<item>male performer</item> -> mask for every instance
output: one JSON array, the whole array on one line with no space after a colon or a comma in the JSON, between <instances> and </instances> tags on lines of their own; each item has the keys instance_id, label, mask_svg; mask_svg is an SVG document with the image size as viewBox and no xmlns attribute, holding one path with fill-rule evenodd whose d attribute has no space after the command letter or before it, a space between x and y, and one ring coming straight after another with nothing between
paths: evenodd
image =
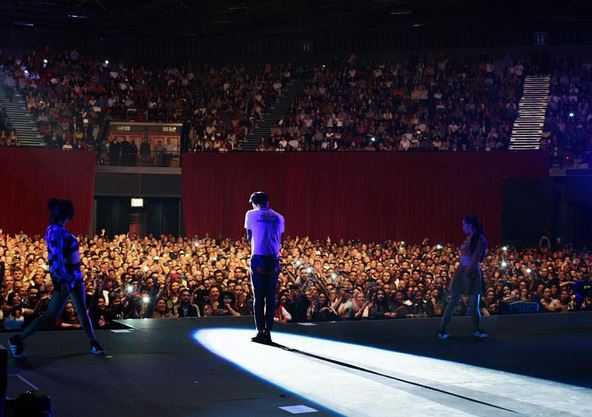
<instances>
[{"instance_id":1,"label":"male performer","mask_svg":"<svg viewBox=\"0 0 592 417\"><path fill-rule=\"evenodd\" d=\"M249 200L254 209L246 212L245 219L245 227L251 246L251 279L254 296L254 303L255 321L258 333L251 341L262 343L271 343L270 333L274 324L275 300L278 276L280 271L279 258L280 254L281 236L285 228L285 224L283 216L269 208L269 196L264 192L259 191L252 194Z\"/></svg>"}]
</instances>

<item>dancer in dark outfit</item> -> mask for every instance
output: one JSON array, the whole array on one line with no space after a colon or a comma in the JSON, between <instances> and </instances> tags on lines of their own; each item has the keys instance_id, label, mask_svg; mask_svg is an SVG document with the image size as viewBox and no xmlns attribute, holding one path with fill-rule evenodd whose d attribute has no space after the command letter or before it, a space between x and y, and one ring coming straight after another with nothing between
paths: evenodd
<instances>
[{"instance_id":1,"label":"dancer in dark outfit","mask_svg":"<svg viewBox=\"0 0 592 417\"><path fill-rule=\"evenodd\" d=\"M90 321L85 302L86 295L85 286L80 268L80 258L78 242L75 236L65 228L66 223L72 219L74 212L72 202L68 200L49 199L48 207L50 218L45 238L48 249L48 259L49 269L54 287L46 313L37 318L19 334L9 338L8 342L12 355L16 358L25 358L25 346L23 341L37 331L56 322L69 298L73 302L81 324L90 340L90 353L104 356L105 352L96 340L93 327Z\"/></svg>"},{"instance_id":2,"label":"dancer in dark outfit","mask_svg":"<svg viewBox=\"0 0 592 417\"><path fill-rule=\"evenodd\" d=\"M447 339L449 335L446 330L455 309L459 302L462 295L467 294L469 298L469 309L475 329L473 335L480 338L485 338L489 336L481 328L480 299L480 295L483 285L483 273L480 264L484 259L486 250L487 242L481 225L477 216L467 216L463 222L463 230L467 236L460 248L460 263L452 278L449 288L451 294L451 298L446 308L442 318L440 329L437 336L441 339Z\"/></svg>"}]
</instances>

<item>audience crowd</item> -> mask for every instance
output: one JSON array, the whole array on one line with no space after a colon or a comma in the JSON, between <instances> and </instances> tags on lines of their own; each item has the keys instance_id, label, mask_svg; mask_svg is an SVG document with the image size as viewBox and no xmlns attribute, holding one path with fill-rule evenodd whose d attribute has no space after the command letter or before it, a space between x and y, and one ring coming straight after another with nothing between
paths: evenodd
<instances>
[{"instance_id":1,"label":"audience crowd","mask_svg":"<svg viewBox=\"0 0 592 417\"><path fill-rule=\"evenodd\" d=\"M12 128L2 104L0 104L0 146L20 146L20 144L15 131Z\"/></svg>"},{"instance_id":2,"label":"audience crowd","mask_svg":"<svg viewBox=\"0 0 592 417\"><path fill-rule=\"evenodd\" d=\"M548 106L541 147L551 155L557 163L570 167L585 164L591 165L592 161L592 63L588 60L566 58L555 62L551 65L552 70Z\"/></svg>"},{"instance_id":3,"label":"audience crowd","mask_svg":"<svg viewBox=\"0 0 592 417\"><path fill-rule=\"evenodd\" d=\"M353 55L345 62L309 67L260 65L255 67L235 66L185 66L150 68L84 56L75 50L59 53L43 50L18 57L0 53L0 64L6 75L4 83L5 96L12 100L15 94L21 94L48 147L63 149L96 149L98 163L112 163L166 165L156 149L143 149L137 142L134 155L115 154L109 135L109 120L115 120L183 123L183 144L167 152L202 151L234 151L270 110L292 79L301 79L305 84L304 90L294 98L289 109L272 128L269 137L261 137L259 151L329 151L352 150L381 151L486 151L507 150L522 91L523 78L527 72L540 73L537 59L518 60L507 54L495 59L483 54L462 58L440 54L412 55L398 61L366 62ZM579 166L592 162L592 89L592 62L568 57L557 61L544 57L545 73L551 73L550 97L540 148L552 156L554 162L563 166ZM0 110L0 145L18 145L16 134Z\"/></svg>"},{"instance_id":4,"label":"audience crowd","mask_svg":"<svg viewBox=\"0 0 592 417\"><path fill-rule=\"evenodd\" d=\"M525 69L523 62L513 60L509 55L494 61L484 55L463 59L440 55L422 57L414 56L394 62L359 63L353 54L345 65L319 66L312 70L306 88L294 101L290 112L282 118L274 128L270 139L262 143L260 150L305 150L324 151L347 150L396 151L484 151L507 150L513 122L516 117Z\"/></svg>"},{"instance_id":5,"label":"audience crowd","mask_svg":"<svg viewBox=\"0 0 592 417\"><path fill-rule=\"evenodd\" d=\"M82 268L86 283L89 311L95 326L102 328L121 318L153 318L252 315L252 296L248 267L250 252L247 240L240 240L162 236L141 238L124 235L108 237L103 233L93 237L79 236ZM308 238L288 237L282 245L282 270L279 281L276 321L295 322L358 319L385 319L441 316L448 299L448 283L459 260L459 248L452 244L433 244L426 239L422 244L412 245L401 242L367 243L356 241L313 241ZM519 301L533 303L543 312L563 312L592 310L592 292L589 276L592 260L590 253L567 248L551 250L548 240L542 240L538 248L522 249L503 247L490 248L483 265L485 285L481 306L483 315L497 315L504 304ZM53 287L47 270L45 241L38 236L0 234L0 275L3 279L0 291L1 313L5 329L20 329L45 310ZM81 326L70 304L54 326L75 328ZM456 311L457 315L465 315L467 307L464 299Z\"/></svg>"},{"instance_id":6,"label":"audience crowd","mask_svg":"<svg viewBox=\"0 0 592 417\"><path fill-rule=\"evenodd\" d=\"M84 56L74 49L61 54L46 50L17 57L2 55L0 63L8 76L15 81L15 88L19 91L48 146L66 149L85 149L107 144L108 120L148 122L184 122L187 129L187 149L198 151L234 149L274 102L291 77L291 66L275 67L268 65L250 68L242 66L184 66L153 69Z\"/></svg>"}]
</instances>

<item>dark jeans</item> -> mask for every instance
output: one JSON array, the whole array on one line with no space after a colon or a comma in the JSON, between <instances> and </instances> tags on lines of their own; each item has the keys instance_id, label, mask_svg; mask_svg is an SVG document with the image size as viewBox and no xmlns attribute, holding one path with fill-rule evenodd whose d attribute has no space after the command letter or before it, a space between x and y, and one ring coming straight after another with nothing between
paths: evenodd
<instances>
[{"instance_id":1,"label":"dark jeans","mask_svg":"<svg viewBox=\"0 0 592 417\"><path fill-rule=\"evenodd\" d=\"M274 323L275 303L277 285L280 268L279 259L275 256L252 255L251 260L251 279L254 296L254 309L256 326L258 331L271 331Z\"/></svg>"},{"instance_id":2,"label":"dark jeans","mask_svg":"<svg viewBox=\"0 0 592 417\"><path fill-rule=\"evenodd\" d=\"M467 297L469 302L468 311L472 318L473 324L476 329L480 328L481 320L481 315L479 306L480 304L480 293L471 294ZM444 312L441 322L440 328L445 330L450 321L455 310L460 301L462 294L454 292L451 294L451 298Z\"/></svg>"},{"instance_id":3,"label":"dark jeans","mask_svg":"<svg viewBox=\"0 0 592 417\"><path fill-rule=\"evenodd\" d=\"M91 341L95 339L93 327L90 321L86 306L86 300L85 285L82 280L78 280L75 284L73 289L69 293L62 290L57 286L52 293L47 310L44 314L38 317L28 326L24 329L20 335L22 341L37 331L49 325L53 325L62 312L69 298L71 299L78 316L80 322L88 337Z\"/></svg>"}]
</instances>

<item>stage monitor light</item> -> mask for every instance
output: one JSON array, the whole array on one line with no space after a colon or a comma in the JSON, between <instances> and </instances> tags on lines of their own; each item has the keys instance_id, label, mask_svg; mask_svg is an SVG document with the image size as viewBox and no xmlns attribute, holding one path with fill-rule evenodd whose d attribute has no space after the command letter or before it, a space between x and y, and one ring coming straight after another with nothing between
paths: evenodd
<instances>
[{"instance_id":1,"label":"stage monitor light","mask_svg":"<svg viewBox=\"0 0 592 417\"><path fill-rule=\"evenodd\" d=\"M144 203L143 198L131 198L131 207L144 207Z\"/></svg>"}]
</instances>

